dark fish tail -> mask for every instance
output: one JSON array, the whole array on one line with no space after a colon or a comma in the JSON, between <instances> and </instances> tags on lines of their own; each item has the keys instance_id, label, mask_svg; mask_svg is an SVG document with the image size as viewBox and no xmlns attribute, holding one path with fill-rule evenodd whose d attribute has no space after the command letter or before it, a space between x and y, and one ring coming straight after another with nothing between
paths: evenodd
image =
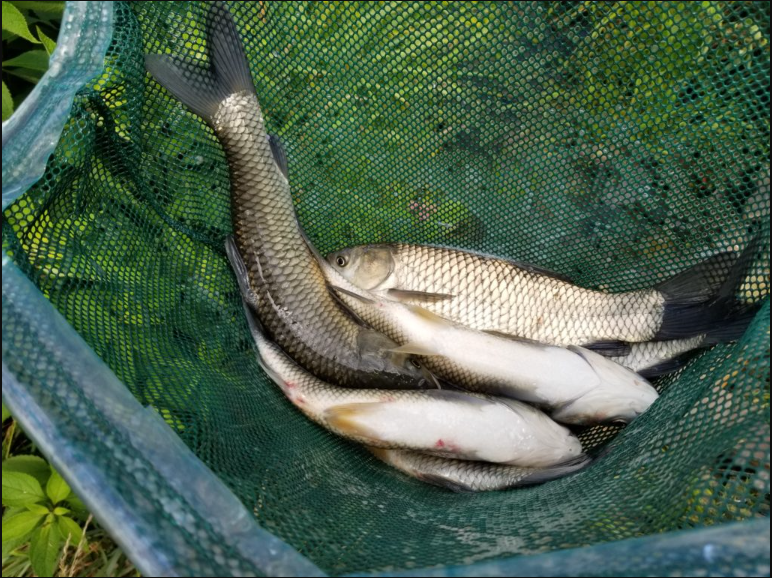
<instances>
[{"instance_id":1,"label":"dark fish tail","mask_svg":"<svg viewBox=\"0 0 772 578\"><path fill-rule=\"evenodd\" d=\"M659 330L653 340L667 340L691 337L706 333L720 337L723 329L727 335L736 335L743 323L747 326L756 310L756 305L747 306L738 301L735 296L738 289L745 279L760 248L760 236L756 236L737 258L732 251L716 255L657 286L657 290L665 296L663 319ZM726 341L731 339L724 338L720 341Z\"/></svg>"},{"instance_id":2,"label":"dark fish tail","mask_svg":"<svg viewBox=\"0 0 772 578\"><path fill-rule=\"evenodd\" d=\"M221 2L212 2L207 17L207 30L209 69L189 59L168 55L150 54L145 57L146 68L156 80L196 114L202 117L210 124L220 105L230 95L244 92L255 93L247 59L234 21L226 6Z\"/></svg>"}]
</instances>

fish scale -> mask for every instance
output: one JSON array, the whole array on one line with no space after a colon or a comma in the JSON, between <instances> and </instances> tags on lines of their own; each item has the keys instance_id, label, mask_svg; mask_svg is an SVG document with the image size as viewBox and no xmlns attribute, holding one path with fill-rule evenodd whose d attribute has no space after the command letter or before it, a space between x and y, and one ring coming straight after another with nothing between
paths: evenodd
<instances>
[{"instance_id":1,"label":"fish scale","mask_svg":"<svg viewBox=\"0 0 772 578\"><path fill-rule=\"evenodd\" d=\"M516 267L510 262L485 256L421 245L394 244L387 247L395 251L394 273L378 289L398 288L453 295L472 295L470 299L452 299L420 304L435 313L478 329L491 329L556 345L582 344L602 340L642 341L653 338L661 324L664 300L656 290L644 290L621 294L608 294L579 287L565 281ZM478 305L492 303L492 294L497 294L498 307L482 307Z\"/></svg>"},{"instance_id":2,"label":"fish scale","mask_svg":"<svg viewBox=\"0 0 772 578\"><path fill-rule=\"evenodd\" d=\"M304 367L325 380L347 387L422 388L433 383L427 372L411 366L405 356L392 353L393 342L358 324L340 307L330 294L316 258L306 243L297 221L285 169L277 164L237 29L225 4L211 3L207 18L207 42L211 68L205 68L199 63L163 55L147 55L146 66L156 79L212 127L223 148L230 171L231 187L231 214L236 249L228 248L231 259L243 264L243 270L237 271L242 295L256 312L271 338Z\"/></svg>"}]
</instances>

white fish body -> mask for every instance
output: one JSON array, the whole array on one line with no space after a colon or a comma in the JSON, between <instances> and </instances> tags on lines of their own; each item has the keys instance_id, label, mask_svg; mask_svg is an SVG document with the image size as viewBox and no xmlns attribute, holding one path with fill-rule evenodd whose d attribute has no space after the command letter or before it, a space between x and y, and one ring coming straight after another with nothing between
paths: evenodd
<instances>
[{"instance_id":1,"label":"white fish body","mask_svg":"<svg viewBox=\"0 0 772 578\"><path fill-rule=\"evenodd\" d=\"M504 396L540 404L565 423L584 424L604 422L629 422L649 407L658 396L655 389L639 375L591 351L576 346L562 347L542 344L475 330L442 318L421 307L391 300L382 292L369 292L354 286L328 265L322 267L333 286L338 287L341 298L352 311L370 325L402 345L401 352L423 356L424 365L436 375L467 390Z\"/></svg>"},{"instance_id":2,"label":"white fish body","mask_svg":"<svg viewBox=\"0 0 772 578\"><path fill-rule=\"evenodd\" d=\"M581 456L582 450L579 440L566 428L556 423L536 408L513 400L500 400L486 396L443 390L413 391L344 388L331 385L315 377L296 364L277 346L265 337L249 310L245 307L263 368L294 405L313 420L341 436L379 448L420 450L441 456L534 468L554 466Z\"/></svg>"}]
</instances>

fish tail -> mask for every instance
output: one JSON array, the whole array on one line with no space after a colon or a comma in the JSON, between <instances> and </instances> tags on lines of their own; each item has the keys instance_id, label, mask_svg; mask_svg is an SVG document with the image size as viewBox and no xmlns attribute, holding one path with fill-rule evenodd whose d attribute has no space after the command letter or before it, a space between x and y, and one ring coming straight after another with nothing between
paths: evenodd
<instances>
[{"instance_id":1,"label":"fish tail","mask_svg":"<svg viewBox=\"0 0 772 578\"><path fill-rule=\"evenodd\" d=\"M761 303L757 303L749 306L742 306L735 312L733 312L732 317L716 326L707 333L703 346L708 346L737 340L741 338L761 308Z\"/></svg>"},{"instance_id":2,"label":"fish tail","mask_svg":"<svg viewBox=\"0 0 772 578\"><path fill-rule=\"evenodd\" d=\"M571 473L584 469L599 458L592 458L585 454L581 454L575 458L552 466L535 470L516 484L518 486L539 484L551 480L562 477Z\"/></svg>"},{"instance_id":3,"label":"fish tail","mask_svg":"<svg viewBox=\"0 0 772 578\"><path fill-rule=\"evenodd\" d=\"M719 338L722 334L735 335L743 325L748 326L757 306L748 306L740 302L735 295L747 276L760 249L761 235L757 235L738 257L730 251L716 255L661 284L657 288L665 297L663 320L654 340L665 340L685 338L707 333ZM723 337L721 341L732 340Z\"/></svg>"},{"instance_id":4,"label":"fish tail","mask_svg":"<svg viewBox=\"0 0 772 578\"><path fill-rule=\"evenodd\" d=\"M247 59L233 18L223 2L212 2L207 17L207 54L210 65L206 67L190 59L168 55L150 54L145 57L146 68L156 80L192 111L211 124L221 102L233 94L246 91L255 93Z\"/></svg>"}]
</instances>

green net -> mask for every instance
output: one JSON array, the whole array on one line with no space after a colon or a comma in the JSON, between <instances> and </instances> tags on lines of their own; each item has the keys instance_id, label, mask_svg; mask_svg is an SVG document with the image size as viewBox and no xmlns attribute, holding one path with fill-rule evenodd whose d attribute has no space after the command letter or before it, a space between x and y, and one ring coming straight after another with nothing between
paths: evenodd
<instances>
[{"instance_id":1,"label":"green net","mask_svg":"<svg viewBox=\"0 0 772 578\"><path fill-rule=\"evenodd\" d=\"M648 287L720 250L744 248L754 233L769 236L769 4L765 2L549 3L232 3L269 128L287 144L292 190L301 224L321 252L365 242L439 243L528 261L569 275L580 285L617 292ZM146 53L204 54L205 2L116 3L113 37L102 75L80 90L43 179L4 211L3 248L141 402L156 409L190 449L235 493L260 525L331 574L458 565L769 516L769 301L739 343L714 347L677 374L659 381L661 400L626 429L592 428L581 434L588 449L614 438L603 461L575 476L531 489L459 496L410 480L303 418L260 371L222 242L230 230L229 181L224 155L212 132L144 73ZM769 294L768 241L739 297L755 303ZM132 482L110 471L116 488ZM84 441L83 454L105 451ZM20 336L18 348L34 346Z\"/></svg>"}]
</instances>

